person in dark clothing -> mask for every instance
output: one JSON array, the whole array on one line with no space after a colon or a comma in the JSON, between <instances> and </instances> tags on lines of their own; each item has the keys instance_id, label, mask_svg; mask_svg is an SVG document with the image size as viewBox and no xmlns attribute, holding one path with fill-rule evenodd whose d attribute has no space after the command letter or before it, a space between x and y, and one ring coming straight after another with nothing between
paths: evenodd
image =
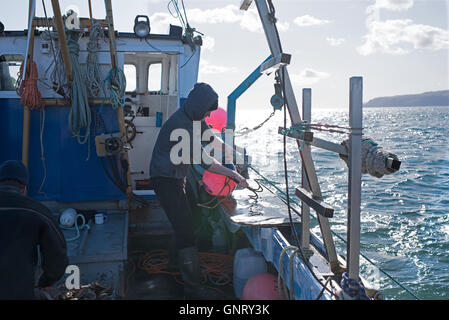
<instances>
[{"instance_id":1,"label":"person in dark clothing","mask_svg":"<svg viewBox=\"0 0 449 320\"><path fill-rule=\"evenodd\" d=\"M176 247L178 251L178 261L184 284L184 295L190 299L218 299L216 292L208 289L201 285L201 277L198 251L195 245L194 227L192 213L185 191L186 177L189 169L195 158L201 160L199 164L205 169L215 173L227 176L238 182L240 187L247 187L248 185L245 179L235 171L227 168L200 148L201 155L195 154L194 145L200 143L201 137L194 137L194 121L201 122L201 135L208 127L204 120L214 110L218 108L218 95L207 83L196 83L182 107L175 112L163 125L157 139L152 155L150 166L150 177L156 194L174 230ZM186 161L179 163L174 163L172 151L173 147L182 141L173 141L171 136L176 129L184 129L188 134L189 155L185 157ZM225 149L230 146L223 145Z\"/></svg>"},{"instance_id":2,"label":"person in dark clothing","mask_svg":"<svg viewBox=\"0 0 449 320\"><path fill-rule=\"evenodd\" d=\"M68 264L66 249L66 241L51 212L48 208L39 202L27 196L28 172L26 167L19 161L10 160L3 163L0 167L0 300L35 300L35 268L37 264L38 246L42 260L43 273L39 279L37 287L44 288L52 285L62 277Z\"/></svg>"}]
</instances>

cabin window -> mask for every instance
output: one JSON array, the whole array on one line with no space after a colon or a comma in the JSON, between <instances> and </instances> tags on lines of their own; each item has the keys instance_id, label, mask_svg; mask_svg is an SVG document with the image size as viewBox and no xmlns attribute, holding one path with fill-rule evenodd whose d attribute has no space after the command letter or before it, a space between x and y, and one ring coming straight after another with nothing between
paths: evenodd
<instances>
[{"instance_id":1,"label":"cabin window","mask_svg":"<svg viewBox=\"0 0 449 320\"><path fill-rule=\"evenodd\" d=\"M148 74L148 91L153 92L158 92L158 94L161 90L161 86L162 68L162 64L160 63L153 63L149 65Z\"/></svg>"},{"instance_id":2,"label":"cabin window","mask_svg":"<svg viewBox=\"0 0 449 320\"><path fill-rule=\"evenodd\" d=\"M24 59L22 55L17 55L8 54L4 55L0 55L0 91L16 91L15 86L19 75L20 67Z\"/></svg>"},{"instance_id":3,"label":"cabin window","mask_svg":"<svg viewBox=\"0 0 449 320\"><path fill-rule=\"evenodd\" d=\"M137 85L137 77L136 66L133 64L124 64L124 71L126 78L126 92L131 92L136 91Z\"/></svg>"}]
</instances>

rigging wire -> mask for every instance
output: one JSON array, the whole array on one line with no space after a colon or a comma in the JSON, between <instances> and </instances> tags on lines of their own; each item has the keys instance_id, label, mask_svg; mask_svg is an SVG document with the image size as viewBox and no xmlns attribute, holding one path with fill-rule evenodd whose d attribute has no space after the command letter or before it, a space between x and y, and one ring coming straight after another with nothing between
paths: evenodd
<instances>
[{"instance_id":1,"label":"rigging wire","mask_svg":"<svg viewBox=\"0 0 449 320\"><path fill-rule=\"evenodd\" d=\"M149 37L149 35L147 35L147 36L143 38L146 43L152 48L154 49L154 50L167 55L179 55L179 53L175 53L165 52L161 49L151 44L148 39Z\"/></svg>"},{"instance_id":2,"label":"rigging wire","mask_svg":"<svg viewBox=\"0 0 449 320\"><path fill-rule=\"evenodd\" d=\"M179 19L184 30L186 28L186 24L184 18L183 18L178 6L178 1L176 0L170 0L167 5L167 8L170 14L175 18ZM170 4L173 6L176 12L176 15L174 14L170 8Z\"/></svg>"},{"instance_id":3,"label":"rigging wire","mask_svg":"<svg viewBox=\"0 0 449 320\"><path fill-rule=\"evenodd\" d=\"M192 53L185 63L182 65L181 65L179 69L182 69L185 65L189 64L188 63L195 54L196 51L193 50Z\"/></svg>"},{"instance_id":4,"label":"rigging wire","mask_svg":"<svg viewBox=\"0 0 449 320\"><path fill-rule=\"evenodd\" d=\"M202 33L193 28L189 25L186 11L185 6L183 0L181 0L182 9L183 13L181 11L178 4L178 0L170 0L167 6L168 10L172 17L179 19L184 32L183 40L191 47L192 53L187 60L179 69L182 69L191 59L194 55L196 51L193 36L195 32L203 35ZM170 8L171 4L175 10L175 14Z\"/></svg>"},{"instance_id":5,"label":"rigging wire","mask_svg":"<svg viewBox=\"0 0 449 320\"><path fill-rule=\"evenodd\" d=\"M45 76L46 76L50 68L54 63L56 67L57 57L56 52L52 35L51 35L49 18L48 17L44 0L42 0L43 10L44 10L45 20L47 28L47 30L44 30L41 35L41 38L45 39L45 35L48 35L48 39L50 43L50 52L51 50L53 56L53 60L48 67L45 72ZM59 85L61 82L61 78L60 80L59 75L58 73L58 78L59 78L57 82L53 82L53 90L58 93L59 89Z\"/></svg>"}]
</instances>

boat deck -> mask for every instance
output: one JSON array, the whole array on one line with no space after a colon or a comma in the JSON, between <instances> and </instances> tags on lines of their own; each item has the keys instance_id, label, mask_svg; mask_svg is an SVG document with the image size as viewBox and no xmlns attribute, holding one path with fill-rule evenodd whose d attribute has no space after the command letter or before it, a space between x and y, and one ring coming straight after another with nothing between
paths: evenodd
<instances>
[{"instance_id":1,"label":"boat deck","mask_svg":"<svg viewBox=\"0 0 449 320\"><path fill-rule=\"evenodd\" d=\"M124 299L131 300L180 300L184 299L182 282L176 263L176 255L173 234L169 229L164 235L159 228L155 234L150 235L142 232L130 233L128 243L128 263L126 268L125 289L125 294ZM156 274L149 273L147 269L142 268L143 260L151 254L154 254L159 257L160 261L164 266L162 273ZM214 289L223 294L223 300L235 300L232 278L229 284L221 286L214 285L208 282L206 285ZM151 226L147 224L146 231L150 230ZM141 221L141 227L144 227L145 223ZM148 211L157 210L161 209L151 209Z\"/></svg>"}]
</instances>

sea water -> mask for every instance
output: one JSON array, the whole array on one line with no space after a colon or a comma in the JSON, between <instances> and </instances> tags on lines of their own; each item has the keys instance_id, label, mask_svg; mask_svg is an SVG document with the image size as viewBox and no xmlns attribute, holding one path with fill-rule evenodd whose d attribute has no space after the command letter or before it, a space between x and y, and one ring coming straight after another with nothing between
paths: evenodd
<instances>
[{"instance_id":1,"label":"sea water","mask_svg":"<svg viewBox=\"0 0 449 320\"><path fill-rule=\"evenodd\" d=\"M361 253L375 264L369 263L365 258L361 257L361 275L386 294L388 299L415 299L412 295L389 278L383 271L405 286L421 299L449 299L449 107L396 107L392 108L365 108L363 112L364 135L368 136L386 150L396 154L402 162L399 172L378 178L363 174L362 181L361 222ZM312 147L312 155L325 202L335 209L334 215L330 222L338 252L346 257L345 244L341 239L346 239L347 207L347 189L348 167L335 153ZM282 136L278 134L278 127L283 125L283 112L277 111L274 117L258 130L236 138L236 145L245 146L252 157L253 165L267 178L277 183L278 187L285 190L284 177ZM289 191L292 198L296 198L294 194L295 187L300 186L301 166L298 148L295 141L288 137L287 148ZM312 109L312 123L324 123L348 127L348 110ZM254 126L263 121L271 112L268 106L260 109L245 109L241 106L237 113L236 129ZM348 137L344 134L315 131L314 136L339 143ZM312 232L321 235L316 220L312 220ZM250 170L251 178L259 177Z\"/></svg>"}]
</instances>

